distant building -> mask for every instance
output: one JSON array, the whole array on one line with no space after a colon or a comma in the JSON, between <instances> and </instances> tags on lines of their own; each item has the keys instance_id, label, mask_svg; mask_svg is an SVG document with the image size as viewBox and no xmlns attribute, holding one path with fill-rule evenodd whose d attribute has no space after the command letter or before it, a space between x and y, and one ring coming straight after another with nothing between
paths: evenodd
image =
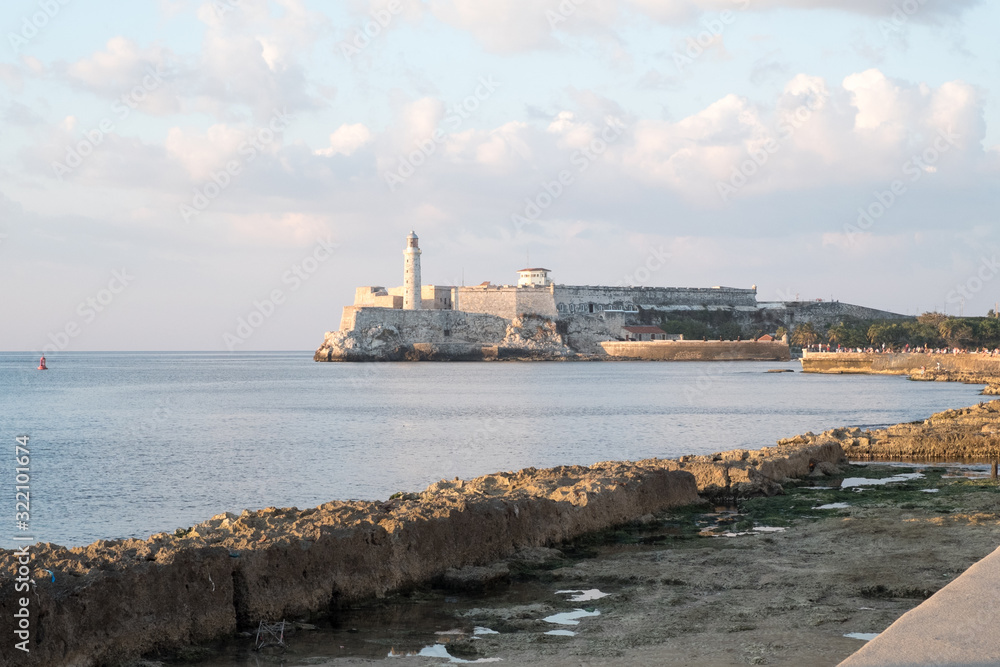
<instances>
[{"instance_id":1,"label":"distant building","mask_svg":"<svg viewBox=\"0 0 1000 667\"><path fill-rule=\"evenodd\" d=\"M624 326L622 330L626 340L633 341L644 341L667 340L669 336L661 328L654 326Z\"/></svg>"},{"instance_id":2,"label":"distant building","mask_svg":"<svg viewBox=\"0 0 1000 667\"><path fill-rule=\"evenodd\" d=\"M764 334L764 335L757 339L757 341L762 342L773 342L777 339L775 337L769 334Z\"/></svg>"},{"instance_id":3,"label":"distant building","mask_svg":"<svg viewBox=\"0 0 1000 667\"><path fill-rule=\"evenodd\" d=\"M527 268L518 271L518 281L517 286L521 287L538 286L543 287L551 285L552 281L548 277L550 270L543 268Z\"/></svg>"}]
</instances>

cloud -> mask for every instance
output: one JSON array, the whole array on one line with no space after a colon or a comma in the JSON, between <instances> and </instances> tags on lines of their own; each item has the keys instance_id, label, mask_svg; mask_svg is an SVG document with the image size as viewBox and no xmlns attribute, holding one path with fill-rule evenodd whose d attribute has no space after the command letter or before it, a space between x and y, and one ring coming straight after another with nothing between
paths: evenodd
<instances>
[{"instance_id":1,"label":"cloud","mask_svg":"<svg viewBox=\"0 0 1000 667\"><path fill-rule=\"evenodd\" d=\"M140 90L142 111L154 115L205 112L227 121L246 119L248 110L257 121L264 121L277 109L299 110L324 108L327 101L312 94L301 60L312 44L329 31L328 20L321 13L308 11L300 0L241 0L237 3L212 0L198 6L197 16L206 26L199 54L181 54L159 45L144 47L123 35L110 38L104 48L71 63L57 63L50 68L25 62L39 77L51 73L75 87L113 101ZM169 15L182 11L184 4L165 3L161 8ZM16 73L3 68L0 77L17 82ZM320 93L329 97L333 90L327 87Z\"/></svg>"},{"instance_id":2,"label":"cloud","mask_svg":"<svg viewBox=\"0 0 1000 667\"><path fill-rule=\"evenodd\" d=\"M2 117L4 122L13 125L28 126L44 124L44 119L35 110L15 100L11 102L9 106L2 111Z\"/></svg>"},{"instance_id":3,"label":"cloud","mask_svg":"<svg viewBox=\"0 0 1000 667\"><path fill-rule=\"evenodd\" d=\"M349 125L345 124L340 126L335 132L330 135L330 143L329 147L315 151L317 155L330 156L337 154L349 156L361 147L370 142L372 138L370 130L362 123Z\"/></svg>"},{"instance_id":4,"label":"cloud","mask_svg":"<svg viewBox=\"0 0 1000 667\"><path fill-rule=\"evenodd\" d=\"M216 225L251 239L301 238L323 225L350 234L403 217L434 226L460 225L474 236L545 238L546 230L592 230L615 227L641 232L708 221L720 233L780 234L798 226L838 232L895 179L907 178L903 167L947 131L955 143L921 171L919 186L885 220L911 216L915 227L937 224L946 211L968 223L985 224L990 198L954 194L976 192L1000 170L1000 149L983 154L983 97L975 87L957 80L934 87L891 79L876 69L849 75L838 83L802 73L789 78L779 95L766 104L727 94L680 120L632 117L611 101L586 89L569 90L570 105L547 114L546 122L506 120L489 127L451 126L443 100L427 97L400 102L386 128L377 130L361 123L340 125L318 145L277 140L264 147L199 219L199 224ZM172 126L159 142L111 134L67 180L125 194L134 192L149 210L176 218L176 209L231 159L241 159L239 147L253 128L249 123L216 123L206 129ZM50 129L50 139L24 151L21 157L28 172L51 174L51 165L85 134L74 118ZM509 221L565 171L573 178L531 226L517 231ZM719 198L718 184L749 163L754 169L727 202ZM391 193L384 179L408 158L416 166L411 177ZM621 135L605 135L610 121L625 127ZM303 217L284 218L291 211Z\"/></svg>"},{"instance_id":5,"label":"cloud","mask_svg":"<svg viewBox=\"0 0 1000 667\"><path fill-rule=\"evenodd\" d=\"M896 33L905 22L937 22L943 17L954 17L979 4L981 0L953 0L949 2L930 2L926 0L910 0L915 6L913 11L901 11L901 0L430 0L425 3L415 0L400 0L409 19L415 21L428 14L440 21L472 35L487 51L495 53L515 53L558 48L567 36L584 35L603 41L615 42L617 28L632 23L644 23L650 20L667 25L681 26L693 23L700 17L725 11L740 12L763 12L777 9L798 10L835 10L892 20L895 13L902 12L900 22L892 24ZM369 0L368 12L385 6L385 0ZM724 46L719 53L726 57Z\"/></svg>"},{"instance_id":6,"label":"cloud","mask_svg":"<svg viewBox=\"0 0 1000 667\"><path fill-rule=\"evenodd\" d=\"M0 79L9 89L13 94L20 94L23 90L23 78L17 66L6 63L0 63Z\"/></svg>"}]
</instances>

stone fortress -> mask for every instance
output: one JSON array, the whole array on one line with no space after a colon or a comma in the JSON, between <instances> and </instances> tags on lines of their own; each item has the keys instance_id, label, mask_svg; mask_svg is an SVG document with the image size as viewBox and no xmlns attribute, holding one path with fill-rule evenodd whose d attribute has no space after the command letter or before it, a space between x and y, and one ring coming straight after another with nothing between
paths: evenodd
<instances>
[{"instance_id":1,"label":"stone fortress","mask_svg":"<svg viewBox=\"0 0 1000 667\"><path fill-rule=\"evenodd\" d=\"M546 268L526 268L519 271L517 285L494 285L488 281L476 286L423 285L421 281L421 251L416 233L410 232L405 246L403 285L399 287L365 286L356 288L354 305L344 307L339 330L328 333L314 358L318 361L524 358L545 359L604 354L603 342L630 340L629 328L658 322L663 317L680 317L698 312L723 311L743 326L790 327L806 322L827 325L846 319L898 319L903 315L833 301L799 302L758 302L756 285L748 289L728 287L692 288L629 286L581 286L554 284Z\"/></svg>"}]
</instances>

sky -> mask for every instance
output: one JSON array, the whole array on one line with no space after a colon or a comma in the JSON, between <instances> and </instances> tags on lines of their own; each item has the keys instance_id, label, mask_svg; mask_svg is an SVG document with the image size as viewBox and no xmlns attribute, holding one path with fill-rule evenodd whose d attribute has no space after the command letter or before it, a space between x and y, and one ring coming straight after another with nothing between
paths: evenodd
<instances>
[{"instance_id":1,"label":"sky","mask_svg":"<svg viewBox=\"0 0 1000 667\"><path fill-rule=\"evenodd\" d=\"M102 350L313 350L336 328L358 285L401 285L405 239L411 228L421 237L423 284L513 283L526 264L548 268L557 284L758 287L758 300L831 299L910 314L931 310L982 316L1000 299L1000 103L999 3L969 0L157 0L5 0L0 11L0 350L47 352Z\"/></svg>"}]
</instances>

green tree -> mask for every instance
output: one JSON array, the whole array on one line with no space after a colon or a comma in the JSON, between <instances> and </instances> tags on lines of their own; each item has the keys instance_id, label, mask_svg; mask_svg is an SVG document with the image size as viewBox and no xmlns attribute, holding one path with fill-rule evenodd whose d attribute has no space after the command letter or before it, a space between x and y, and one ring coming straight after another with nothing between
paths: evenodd
<instances>
[{"instance_id":1,"label":"green tree","mask_svg":"<svg viewBox=\"0 0 1000 667\"><path fill-rule=\"evenodd\" d=\"M946 315L936 312L926 312L916 317L917 321L922 324L929 324L937 328L944 320L948 319Z\"/></svg>"},{"instance_id":2,"label":"green tree","mask_svg":"<svg viewBox=\"0 0 1000 667\"><path fill-rule=\"evenodd\" d=\"M850 348L863 347L869 342L863 330L857 326L853 326L841 321L840 323L831 327L827 333L828 340L832 344Z\"/></svg>"},{"instance_id":3,"label":"green tree","mask_svg":"<svg viewBox=\"0 0 1000 667\"><path fill-rule=\"evenodd\" d=\"M796 327L793 332L790 340L792 344L801 347L806 347L815 344L820 341L820 336L816 331L812 324L807 322Z\"/></svg>"},{"instance_id":4,"label":"green tree","mask_svg":"<svg viewBox=\"0 0 1000 667\"><path fill-rule=\"evenodd\" d=\"M974 341L974 334L973 329L969 322L963 318L948 318L941 322L938 327L941 336L950 347L964 347Z\"/></svg>"},{"instance_id":5,"label":"green tree","mask_svg":"<svg viewBox=\"0 0 1000 667\"><path fill-rule=\"evenodd\" d=\"M880 322L872 324L867 333L867 337L871 344L876 346L885 345L894 346L905 342L906 332L902 326L897 323Z\"/></svg>"}]
</instances>

